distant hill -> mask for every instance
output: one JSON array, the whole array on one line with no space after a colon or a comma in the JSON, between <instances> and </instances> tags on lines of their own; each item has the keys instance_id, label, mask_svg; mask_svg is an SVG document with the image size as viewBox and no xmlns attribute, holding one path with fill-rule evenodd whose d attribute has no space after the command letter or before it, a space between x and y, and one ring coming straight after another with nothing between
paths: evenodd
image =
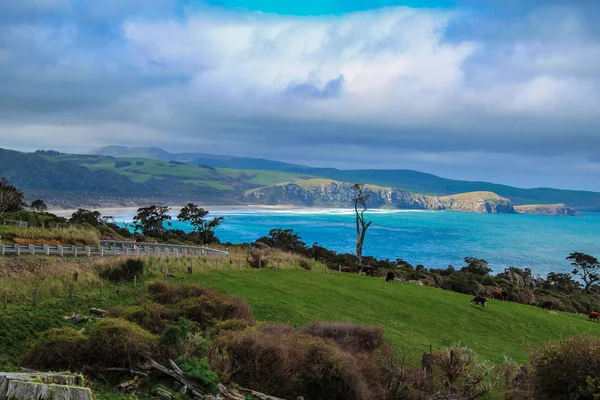
<instances>
[{"instance_id":1,"label":"distant hill","mask_svg":"<svg viewBox=\"0 0 600 400\"><path fill-rule=\"evenodd\" d=\"M201 153L170 153L160 148L152 147L135 147L113 146L106 146L89 152L89 154L129 158L145 158L169 161L173 160L195 165L204 164L219 168L280 171L289 172L305 172L312 168L304 166L259 158L241 157L222 155L216 155Z\"/></svg>"},{"instance_id":2,"label":"distant hill","mask_svg":"<svg viewBox=\"0 0 600 400\"><path fill-rule=\"evenodd\" d=\"M325 178L343 182L361 182L386 187L403 189L413 193L435 196L445 196L468 192L492 192L502 197L510 199L514 205L539 204L565 204L580 210L595 210L600 211L600 193L596 192L541 188L526 189L488 182L474 181L465 181L443 178L432 174L411 170L378 170L374 169L354 170L340 170L332 168L318 168L263 159L195 153L187 153L173 154L158 148L108 146L96 150L91 153L122 157L147 156L152 155L160 159L187 162L195 164L205 164L220 168L289 172L311 176L317 178Z\"/></svg>"},{"instance_id":3,"label":"distant hill","mask_svg":"<svg viewBox=\"0 0 600 400\"><path fill-rule=\"evenodd\" d=\"M200 185L187 184L183 181L156 176L150 176L146 179L135 181L125 174L115 172L117 159L110 159L111 168L90 168L80 163L85 162L98 162L91 156L80 155L72 156L58 155L50 152L24 153L0 148L0 175L8 178L9 182L24 192L28 201L39 198L54 206L71 207L85 205L92 207L111 204L120 205L127 203L132 205L166 200L175 201L180 200L210 201L223 203L234 202L235 194L228 195L217 188Z\"/></svg>"}]
</instances>

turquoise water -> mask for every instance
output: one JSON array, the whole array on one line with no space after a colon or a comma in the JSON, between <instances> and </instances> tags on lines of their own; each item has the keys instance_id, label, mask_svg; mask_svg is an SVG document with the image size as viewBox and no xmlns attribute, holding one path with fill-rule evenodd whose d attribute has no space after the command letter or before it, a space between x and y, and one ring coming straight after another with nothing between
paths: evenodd
<instances>
[{"instance_id":1,"label":"turquoise water","mask_svg":"<svg viewBox=\"0 0 600 400\"><path fill-rule=\"evenodd\" d=\"M570 252L579 251L600 257L600 213L587 213L580 217L556 217L532 215L483 214L431 211L384 211L376 210L368 213L368 218L374 222L367 232L364 254L389 259L403 258L414 265L422 264L429 268L444 268L451 264L456 267L463 266L463 257L470 256L486 259L496 273L509 266L528 267L536 273L544 275L548 272L570 272L571 268L565 259ZM300 234L302 238L309 246L316 242L325 247L340 252L353 252L355 244L355 229L353 212L349 210L302 210L282 211L280 210L214 210L211 215L223 215L226 221L217 229L217 236L224 242L240 243L253 241L275 228L292 229ZM173 227L189 231L190 226L173 220ZM132 216L122 215L119 220L130 220Z\"/></svg>"}]
</instances>

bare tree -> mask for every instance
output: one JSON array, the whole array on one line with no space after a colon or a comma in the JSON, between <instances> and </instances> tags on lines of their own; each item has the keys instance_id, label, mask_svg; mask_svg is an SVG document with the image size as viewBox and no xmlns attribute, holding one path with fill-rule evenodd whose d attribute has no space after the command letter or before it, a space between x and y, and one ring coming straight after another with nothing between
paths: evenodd
<instances>
[{"instance_id":1,"label":"bare tree","mask_svg":"<svg viewBox=\"0 0 600 400\"><path fill-rule=\"evenodd\" d=\"M354 189L356 193L356 197L353 198L356 217L356 229L357 235L356 250L357 264L360 268L362 264L362 254L364 241L366 232L372 222L365 222L364 213L367 209L366 203L370 196L370 195L364 193L364 184L355 184ZM358 209L360 205L361 210Z\"/></svg>"}]
</instances>

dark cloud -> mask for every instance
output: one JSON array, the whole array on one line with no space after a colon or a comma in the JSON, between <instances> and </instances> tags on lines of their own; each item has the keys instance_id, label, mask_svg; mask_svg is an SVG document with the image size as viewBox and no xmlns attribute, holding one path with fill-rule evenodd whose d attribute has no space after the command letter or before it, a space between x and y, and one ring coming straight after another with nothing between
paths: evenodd
<instances>
[{"instance_id":1,"label":"dark cloud","mask_svg":"<svg viewBox=\"0 0 600 400\"><path fill-rule=\"evenodd\" d=\"M0 2L0 138L4 146L33 150L44 146L79 151L107 144L154 145L173 151L198 151L263 157L322 166L418 169L451 177L491 180L525 186L546 185L600 189L600 160L596 152L600 149L600 39L596 19L600 14L598 2L536 1L458 1L455 11L388 9L339 17L295 18L203 8L186 12L172 0L87 2L60 0L38 0L30 2Z\"/></svg>"}]
</instances>

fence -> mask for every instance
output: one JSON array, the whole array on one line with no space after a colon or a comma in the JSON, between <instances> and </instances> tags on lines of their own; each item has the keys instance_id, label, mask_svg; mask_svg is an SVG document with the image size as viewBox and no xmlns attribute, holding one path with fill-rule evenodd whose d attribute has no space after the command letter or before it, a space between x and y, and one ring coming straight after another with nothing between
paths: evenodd
<instances>
[{"instance_id":1,"label":"fence","mask_svg":"<svg viewBox=\"0 0 600 400\"><path fill-rule=\"evenodd\" d=\"M204 247L194 246L172 245L142 242L139 243L133 242L102 240L99 246L72 246L38 245L30 244L26 245L12 244L0 244L0 255L14 254L18 256L24 254L37 255L56 255L63 256L70 255L75 257L80 256L98 256L102 257L107 256L171 256L175 257L186 256L196 256L213 255L228 256L229 252Z\"/></svg>"},{"instance_id":2,"label":"fence","mask_svg":"<svg viewBox=\"0 0 600 400\"><path fill-rule=\"evenodd\" d=\"M23 221L11 220L3 220L3 225L12 225L16 226L20 228L27 229L28 225L27 222Z\"/></svg>"}]
</instances>

